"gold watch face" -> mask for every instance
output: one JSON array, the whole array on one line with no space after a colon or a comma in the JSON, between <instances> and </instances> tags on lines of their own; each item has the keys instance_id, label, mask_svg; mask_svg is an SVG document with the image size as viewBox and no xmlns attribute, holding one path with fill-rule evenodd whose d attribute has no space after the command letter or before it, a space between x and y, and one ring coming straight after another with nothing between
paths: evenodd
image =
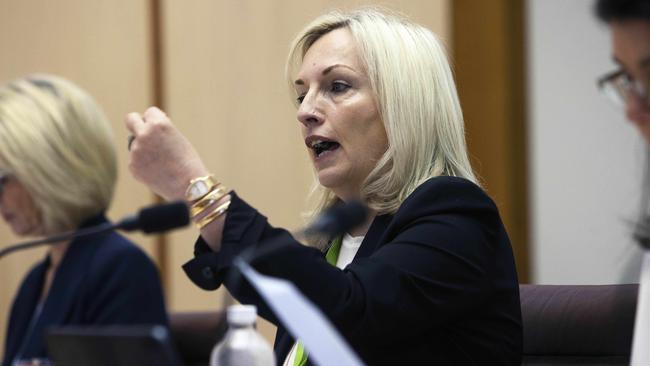
<instances>
[{"instance_id":1,"label":"gold watch face","mask_svg":"<svg viewBox=\"0 0 650 366\"><path fill-rule=\"evenodd\" d=\"M192 181L186 192L186 200L191 201L197 200L201 198L207 194L214 187L215 183L213 179L209 176L210 177L202 177Z\"/></svg>"}]
</instances>

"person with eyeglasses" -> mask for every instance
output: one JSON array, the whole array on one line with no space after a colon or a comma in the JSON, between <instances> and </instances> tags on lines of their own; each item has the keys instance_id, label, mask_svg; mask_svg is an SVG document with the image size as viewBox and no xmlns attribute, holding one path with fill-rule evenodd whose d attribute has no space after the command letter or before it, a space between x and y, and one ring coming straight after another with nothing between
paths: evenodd
<instances>
[{"instance_id":1,"label":"person with eyeglasses","mask_svg":"<svg viewBox=\"0 0 650 366\"><path fill-rule=\"evenodd\" d=\"M595 10L598 17L609 25L611 32L611 42L614 61L619 65L619 69L598 79L598 86L611 100L625 108L626 117L637 129L647 143L646 150L650 147L650 0L596 0ZM650 251L644 254L641 272L630 364L634 366L650 364L650 350L647 345L650 340L650 311L647 287L650 267ZM634 237L642 247L650 248L650 219L648 203L650 199L650 150L648 150L645 177L642 188L643 192L639 216L634 228Z\"/></svg>"},{"instance_id":2,"label":"person with eyeglasses","mask_svg":"<svg viewBox=\"0 0 650 366\"><path fill-rule=\"evenodd\" d=\"M650 146L650 0L596 0L595 5L595 12L599 19L607 23L611 31L611 39L613 59L619 65L618 69L598 79L598 88L612 101L625 109L626 117L637 129L650 149ZM643 247L650 247L650 208L646 202L650 202L650 150L647 157L646 169L643 187L642 207L634 231L635 238Z\"/></svg>"},{"instance_id":3,"label":"person with eyeglasses","mask_svg":"<svg viewBox=\"0 0 650 366\"><path fill-rule=\"evenodd\" d=\"M31 75L0 86L0 215L17 236L46 236L107 222L104 214L112 199L117 173L117 161L111 126L101 109L85 91L65 79L50 75ZM51 246L45 258L34 265L22 282L12 304L7 330L3 366L35 364L34 359L46 359L45 331L50 326L77 325L168 324L163 294L156 267L143 251L121 235L113 232L59 243Z\"/></svg>"},{"instance_id":4,"label":"person with eyeglasses","mask_svg":"<svg viewBox=\"0 0 650 366\"><path fill-rule=\"evenodd\" d=\"M611 35L614 61L620 66L618 70L602 77L598 82L600 89L611 99L616 103L625 107L627 119L634 124L648 144L650 144L650 96L648 92L650 88L650 0L599 0L596 4L596 12L599 18L608 24L611 30Z\"/></svg>"}]
</instances>

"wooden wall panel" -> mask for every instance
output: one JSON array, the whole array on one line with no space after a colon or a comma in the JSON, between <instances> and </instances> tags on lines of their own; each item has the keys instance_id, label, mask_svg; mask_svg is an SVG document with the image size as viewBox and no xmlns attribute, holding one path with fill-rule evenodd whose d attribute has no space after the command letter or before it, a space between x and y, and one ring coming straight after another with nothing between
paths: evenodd
<instances>
[{"instance_id":1,"label":"wooden wall panel","mask_svg":"<svg viewBox=\"0 0 650 366\"><path fill-rule=\"evenodd\" d=\"M525 283L529 280L527 165L525 109L523 10L523 2L519 0L498 0L487 2L467 0L453 1L452 15L453 25L454 61L459 94L465 118L469 149L474 167L491 197L495 200L509 234L515 254L520 282Z\"/></svg>"},{"instance_id":2,"label":"wooden wall panel","mask_svg":"<svg viewBox=\"0 0 650 366\"><path fill-rule=\"evenodd\" d=\"M29 73L38 72L54 73L70 79L86 89L103 107L114 127L119 156L119 179L113 205L109 212L109 217L118 218L152 201L152 197L148 190L133 180L126 168L126 131L122 122L124 114L131 110L141 110L151 103L149 39L149 5L147 0L64 0L50 1L28 0L14 1L0 0L0 47L3 51L0 60L0 83ZM19 284L28 269L45 254L42 249L10 255L0 261L0 351L4 348L5 329L10 305ZM0 226L0 247L18 241L3 222ZM137 235L130 237L151 253L153 239Z\"/></svg>"}]
</instances>

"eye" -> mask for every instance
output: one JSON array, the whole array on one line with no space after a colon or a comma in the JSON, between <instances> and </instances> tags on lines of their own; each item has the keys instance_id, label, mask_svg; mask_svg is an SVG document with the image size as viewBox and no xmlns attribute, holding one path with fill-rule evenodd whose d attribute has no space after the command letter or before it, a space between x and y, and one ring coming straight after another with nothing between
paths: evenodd
<instances>
[{"instance_id":1,"label":"eye","mask_svg":"<svg viewBox=\"0 0 650 366\"><path fill-rule=\"evenodd\" d=\"M331 91L337 93L341 93L347 91L351 86L344 82L338 81L334 81L331 85Z\"/></svg>"},{"instance_id":2,"label":"eye","mask_svg":"<svg viewBox=\"0 0 650 366\"><path fill-rule=\"evenodd\" d=\"M634 81L634 79L631 75L626 72L623 72L621 76L623 80L627 83L630 83Z\"/></svg>"}]
</instances>

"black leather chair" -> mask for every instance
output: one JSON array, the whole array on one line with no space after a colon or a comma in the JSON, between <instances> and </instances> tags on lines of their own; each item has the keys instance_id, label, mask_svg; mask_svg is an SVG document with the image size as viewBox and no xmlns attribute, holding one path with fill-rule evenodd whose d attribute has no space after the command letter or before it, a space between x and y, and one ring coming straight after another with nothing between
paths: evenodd
<instances>
[{"instance_id":1,"label":"black leather chair","mask_svg":"<svg viewBox=\"0 0 650 366\"><path fill-rule=\"evenodd\" d=\"M170 314L170 322L171 334L184 365L189 366L208 366L211 352L215 344L222 339L227 329L227 324L224 312L218 312L177 312Z\"/></svg>"},{"instance_id":2,"label":"black leather chair","mask_svg":"<svg viewBox=\"0 0 650 366\"><path fill-rule=\"evenodd\" d=\"M637 298L638 284L628 285L606 285L590 286L568 285L520 285L520 292L524 336L523 365L537 366L582 365L629 365Z\"/></svg>"},{"instance_id":3,"label":"black leather chair","mask_svg":"<svg viewBox=\"0 0 650 366\"><path fill-rule=\"evenodd\" d=\"M638 285L608 285L590 286L568 285L520 285L522 315L524 334L523 365L531 366L606 365L628 365L630 358ZM208 365L212 347L224 336L227 326L224 312L187 312L170 314L170 323L172 334L181 357L187 366Z\"/></svg>"}]
</instances>

